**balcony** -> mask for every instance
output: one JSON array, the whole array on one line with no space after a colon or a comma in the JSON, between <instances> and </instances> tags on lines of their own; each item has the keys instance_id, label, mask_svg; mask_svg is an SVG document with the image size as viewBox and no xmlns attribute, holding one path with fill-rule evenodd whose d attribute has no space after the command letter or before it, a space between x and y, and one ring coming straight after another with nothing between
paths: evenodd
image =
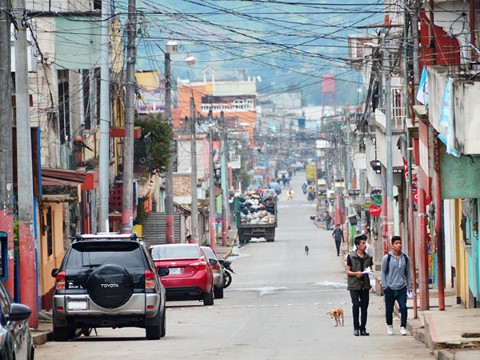
<instances>
[{"instance_id":1,"label":"balcony","mask_svg":"<svg viewBox=\"0 0 480 360\"><path fill-rule=\"evenodd\" d=\"M480 79L477 77L478 69L466 74L452 74L451 69L445 66L428 66L428 88L429 94L435 94L435 96L430 95L428 108L429 116L429 120L433 127L447 139L449 133L453 131L453 143L457 151L465 155L480 155L480 143L477 138L478 134L478 120L480 117L480 103L477 96L480 92ZM439 125L439 121L442 108L442 98L449 76L453 77L453 121L454 125L448 128Z\"/></svg>"}]
</instances>

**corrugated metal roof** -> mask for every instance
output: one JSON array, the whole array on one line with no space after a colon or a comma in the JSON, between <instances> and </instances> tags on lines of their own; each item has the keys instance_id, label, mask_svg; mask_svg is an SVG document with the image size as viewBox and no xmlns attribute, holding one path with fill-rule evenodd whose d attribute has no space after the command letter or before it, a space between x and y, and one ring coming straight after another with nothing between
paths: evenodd
<instances>
[{"instance_id":1,"label":"corrugated metal roof","mask_svg":"<svg viewBox=\"0 0 480 360\"><path fill-rule=\"evenodd\" d=\"M42 168L42 186L49 185L78 185L83 183L85 179L86 174L85 172L70 170L60 169L46 168Z\"/></svg>"}]
</instances>

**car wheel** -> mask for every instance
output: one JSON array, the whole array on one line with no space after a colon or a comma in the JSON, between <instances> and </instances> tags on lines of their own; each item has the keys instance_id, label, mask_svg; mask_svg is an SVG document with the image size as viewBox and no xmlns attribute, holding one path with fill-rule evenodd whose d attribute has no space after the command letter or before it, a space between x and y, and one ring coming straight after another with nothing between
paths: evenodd
<instances>
[{"instance_id":1,"label":"car wheel","mask_svg":"<svg viewBox=\"0 0 480 360\"><path fill-rule=\"evenodd\" d=\"M166 335L166 310L164 307L161 323L161 337L165 337Z\"/></svg>"},{"instance_id":2,"label":"car wheel","mask_svg":"<svg viewBox=\"0 0 480 360\"><path fill-rule=\"evenodd\" d=\"M209 293L204 293L203 296L203 304L206 306L215 304L214 303L214 299L213 286L212 289Z\"/></svg>"},{"instance_id":3,"label":"car wheel","mask_svg":"<svg viewBox=\"0 0 480 360\"><path fill-rule=\"evenodd\" d=\"M157 340L161 338L162 326L162 315L160 311L159 311L155 317L154 325L148 326L147 325L145 329L146 331L146 336L147 340Z\"/></svg>"},{"instance_id":4,"label":"car wheel","mask_svg":"<svg viewBox=\"0 0 480 360\"><path fill-rule=\"evenodd\" d=\"M125 304L130 298L133 292L133 281L132 277L126 269L118 265L112 264L107 264L99 267L90 275L87 281L87 286L89 294L92 300L98 305L105 308L117 308Z\"/></svg>"},{"instance_id":5,"label":"car wheel","mask_svg":"<svg viewBox=\"0 0 480 360\"><path fill-rule=\"evenodd\" d=\"M230 286L232 279L232 278L231 274L227 271L225 271L224 274L224 284L223 288L226 288Z\"/></svg>"},{"instance_id":6,"label":"car wheel","mask_svg":"<svg viewBox=\"0 0 480 360\"><path fill-rule=\"evenodd\" d=\"M214 294L215 298L220 299L221 299L225 296L224 295L223 287L214 287Z\"/></svg>"},{"instance_id":7,"label":"car wheel","mask_svg":"<svg viewBox=\"0 0 480 360\"><path fill-rule=\"evenodd\" d=\"M61 327L53 325L53 337L54 341L61 342L69 340L69 339L73 339L75 335L75 330L74 328L66 327Z\"/></svg>"}]
</instances>

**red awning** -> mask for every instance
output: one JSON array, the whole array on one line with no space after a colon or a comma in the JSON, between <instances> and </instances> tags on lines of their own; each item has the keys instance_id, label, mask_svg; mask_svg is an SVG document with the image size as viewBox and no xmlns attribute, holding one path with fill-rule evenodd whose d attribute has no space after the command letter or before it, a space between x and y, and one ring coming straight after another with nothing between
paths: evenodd
<instances>
[{"instance_id":1,"label":"red awning","mask_svg":"<svg viewBox=\"0 0 480 360\"><path fill-rule=\"evenodd\" d=\"M42 168L41 172L42 174L42 186L49 185L76 185L83 184L85 179L86 174L85 172L70 170L58 169L46 168Z\"/></svg>"}]
</instances>

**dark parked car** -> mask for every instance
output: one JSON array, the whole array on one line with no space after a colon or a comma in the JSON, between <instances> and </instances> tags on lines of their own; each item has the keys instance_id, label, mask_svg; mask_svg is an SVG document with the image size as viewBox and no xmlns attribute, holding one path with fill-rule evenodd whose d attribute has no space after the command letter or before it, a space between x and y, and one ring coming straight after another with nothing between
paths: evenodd
<instances>
[{"instance_id":1,"label":"dark parked car","mask_svg":"<svg viewBox=\"0 0 480 360\"><path fill-rule=\"evenodd\" d=\"M34 346L28 323L28 319L31 314L31 309L23 304L14 303L4 284L0 280L0 359L34 360Z\"/></svg>"},{"instance_id":2,"label":"dark parked car","mask_svg":"<svg viewBox=\"0 0 480 360\"><path fill-rule=\"evenodd\" d=\"M53 335L55 341L66 341L81 333L88 336L92 328L107 327L111 328L128 327L138 327L146 329L146 339L155 340L165 336L165 290L156 271L155 266L146 245L134 235L108 234L80 235L72 243L66 253L60 268L52 270L52 274L56 279L56 287L53 298Z\"/></svg>"}]
</instances>

